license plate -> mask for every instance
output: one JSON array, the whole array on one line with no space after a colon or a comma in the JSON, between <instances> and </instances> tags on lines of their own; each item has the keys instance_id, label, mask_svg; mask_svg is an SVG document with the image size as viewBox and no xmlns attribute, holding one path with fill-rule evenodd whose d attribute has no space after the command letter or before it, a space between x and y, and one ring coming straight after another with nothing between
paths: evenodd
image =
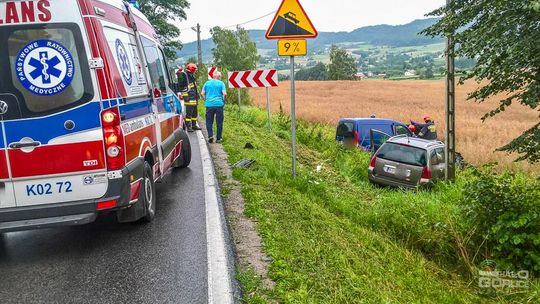
<instances>
[{"instance_id":1,"label":"license plate","mask_svg":"<svg viewBox=\"0 0 540 304\"><path fill-rule=\"evenodd\" d=\"M14 187L17 205L21 207L24 206L41 205L55 203L80 201L94 199L102 197L106 193L108 186L108 181L106 177L106 173L90 173L86 174L80 174L69 176L42 178L31 180L14 181Z\"/></svg>"},{"instance_id":2,"label":"license plate","mask_svg":"<svg viewBox=\"0 0 540 304\"><path fill-rule=\"evenodd\" d=\"M60 194L69 193L73 192L73 185L71 181L59 181L52 183L47 183L27 184L25 188L25 192L27 197L40 196L55 195Z\"/></svg>"},{"instance_id":3,"label":"license plate","mask_svg":"<svg viewBox=\"0 0 540 304\"><path fill-rule=\"evenodd\" d=\"M385 166L384 168L384 172L391 174L395 174L396 170L396 168L394 167L389 166Z\"/></svg>"}]
</instances>

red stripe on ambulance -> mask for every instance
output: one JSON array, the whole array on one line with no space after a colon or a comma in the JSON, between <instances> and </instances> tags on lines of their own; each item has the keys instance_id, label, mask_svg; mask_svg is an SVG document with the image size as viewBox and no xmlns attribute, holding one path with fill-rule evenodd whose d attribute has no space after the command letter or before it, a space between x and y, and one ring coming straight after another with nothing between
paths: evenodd
<instances>
[{"instance_id":1,"label":"red stripe on ambulance","mask_svg":"<svg viewBox=\"0 0 540 304\"><path fill-rule=\"evenodd\" d=\"M92 1L92 5L106 12L107 21L112 22L121 26L131 27L128 22L127 15L115 7L103 2L97 1ZM149 36L152 37L155 35L155 30L146 22L137 16L134 16L138 31L140 31ZM94 14L96 12L90 12Z\"/></svg>"},{"instance_id":2,"label":"red stripe on ambulance","mask_svg":"<svg viewBox=\"0 0 540 304\"><path fill-rule=\"evenodd\" d=\"M18 149L12 149L8 150L13 178L59 174L104 169L105 167L105 158L103 150L103 141L93 141L59 145L50 145L37 147L30 154Z\"/></svg>"},{"instance_id":3,"label":"red stripe on ambulance","mask_svg":"<svg viewBox=\"0 0 540 304\"><path fill-rule=\"evenodd\" d=\"M9 174L7 166L7 162L6 157L5 150L1 149L3 150L0 150L0 179L5 179L9 178Z\"/></svg>"},{"instance_id":4,"label":"red stripe on ambulance","mask_svg":"<svg viewBox=\"0 0 540 304\"><path fill-rule=\"evenodd\" d=\"M100 49L103 46L99 44L95 34L94 28L99 26L99 22L94 19L89 17L85 17L83 21L88 34L89 42L93 58L103 58ZM98 85L100 90L101 99L106 100L111 99L113 95L112 83L108 77L107 79L104 69L96 69L96 76L98 81Z\"/></svg>"},{"instance_id":5,"label":"red stripe on ambulance","mask_svg":"<svg viewBox=\"0 0 540 304\"><path fill-rule=\"evenodd\" d=\"M77 0L77 1L79 4L80 9L83 16L90 15L92 11L90 6L89 5L88 1L82 0Z\"/></svg>"}]
</instances>

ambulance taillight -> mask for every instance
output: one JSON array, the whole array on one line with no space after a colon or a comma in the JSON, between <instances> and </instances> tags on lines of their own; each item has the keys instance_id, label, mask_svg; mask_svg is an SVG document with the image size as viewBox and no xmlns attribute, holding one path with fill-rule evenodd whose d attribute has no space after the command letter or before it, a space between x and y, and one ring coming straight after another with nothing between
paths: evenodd
<instances>
[{"instance_id":1,"label":"ambulance taillight","mask_svg":"<svg viewBox=\"0 0 540 304\"><path fill-rule=\"evenodd\" d=\"M108 170L121 170L125 165L124 138L120 124L120 116L117 108L112 108L102 112L101 116L106 155L107 166Z\"/></svg>"}]
</instances>

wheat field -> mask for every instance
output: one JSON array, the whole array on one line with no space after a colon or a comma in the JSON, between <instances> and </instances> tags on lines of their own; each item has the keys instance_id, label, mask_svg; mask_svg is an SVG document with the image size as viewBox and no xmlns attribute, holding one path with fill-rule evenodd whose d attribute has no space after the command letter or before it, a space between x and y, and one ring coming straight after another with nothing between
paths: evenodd
<instances>
[{"instance_id":1,"label":"wheat field","mask_svg":"<svg viewBox=\"0 0 540 304\"><path fill-rule=\"evenodd\" d=\"M335 125L340 118L349 117L368 117L373 114L381 118L392 118L408 124L409 120L421 121L424 115L430 115L436 122L440 139L444 140L445 120L445 82L441 80L433 81L412 80L408 81L369 80L367 81L330 81L296 82L296 106L297 116L301 119ZM538 120L539 112L519 105L513 105L503 113L482 122L481 117L490 110L496 107L498 98L480 104L466 100L467 94L475 89L478 85L472 81L457 87L456 111L457 149L469 163L477 165L496 161L501 169L523 170L532 173L540 173L540 164L533 165L523 162L515 163L516 155L509 155L503 152L495 152L496 149L504 145L534 125ZM281 82L279 87L270 89L271 110L277 113L281 104L285 112L290 112L290 82ZM249 89L255 105L262 107L266 106L265 89Z\"/></svg>"}]
</instances>

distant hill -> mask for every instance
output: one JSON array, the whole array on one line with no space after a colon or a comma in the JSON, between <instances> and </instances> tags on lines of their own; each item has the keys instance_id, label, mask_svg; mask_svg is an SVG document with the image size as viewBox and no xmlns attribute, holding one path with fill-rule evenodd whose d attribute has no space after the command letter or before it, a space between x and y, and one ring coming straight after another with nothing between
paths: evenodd
<instances>
[{"instance_id":1,"label":"distant hill","mask_svg":"<svg viewBox=\"0 0 540 304\"><path fill-rule=\"evenodd\" d=\"M379 25L363 27L350 32L320 32L318 38L308 41L310 51L324 49L330 45L334 44L349 43L364 43L379 46L404 47L411 46L425 45L442 42L443 38L432 38L417 34L421 31L437 22L438 18L428 18L414 21L404 25ZM276 41L265 40L265 30L249 30L249 34L251 38L256 44L258 49L276 49ZM192 42L184 45L183 49L178 52L178 55L183 58L195 57L197 53L197 42ZM203 52L205 61L212 61L212 56L211 50L215 46L211 39L202 40Z\"/></svg>"}]
</instances>

